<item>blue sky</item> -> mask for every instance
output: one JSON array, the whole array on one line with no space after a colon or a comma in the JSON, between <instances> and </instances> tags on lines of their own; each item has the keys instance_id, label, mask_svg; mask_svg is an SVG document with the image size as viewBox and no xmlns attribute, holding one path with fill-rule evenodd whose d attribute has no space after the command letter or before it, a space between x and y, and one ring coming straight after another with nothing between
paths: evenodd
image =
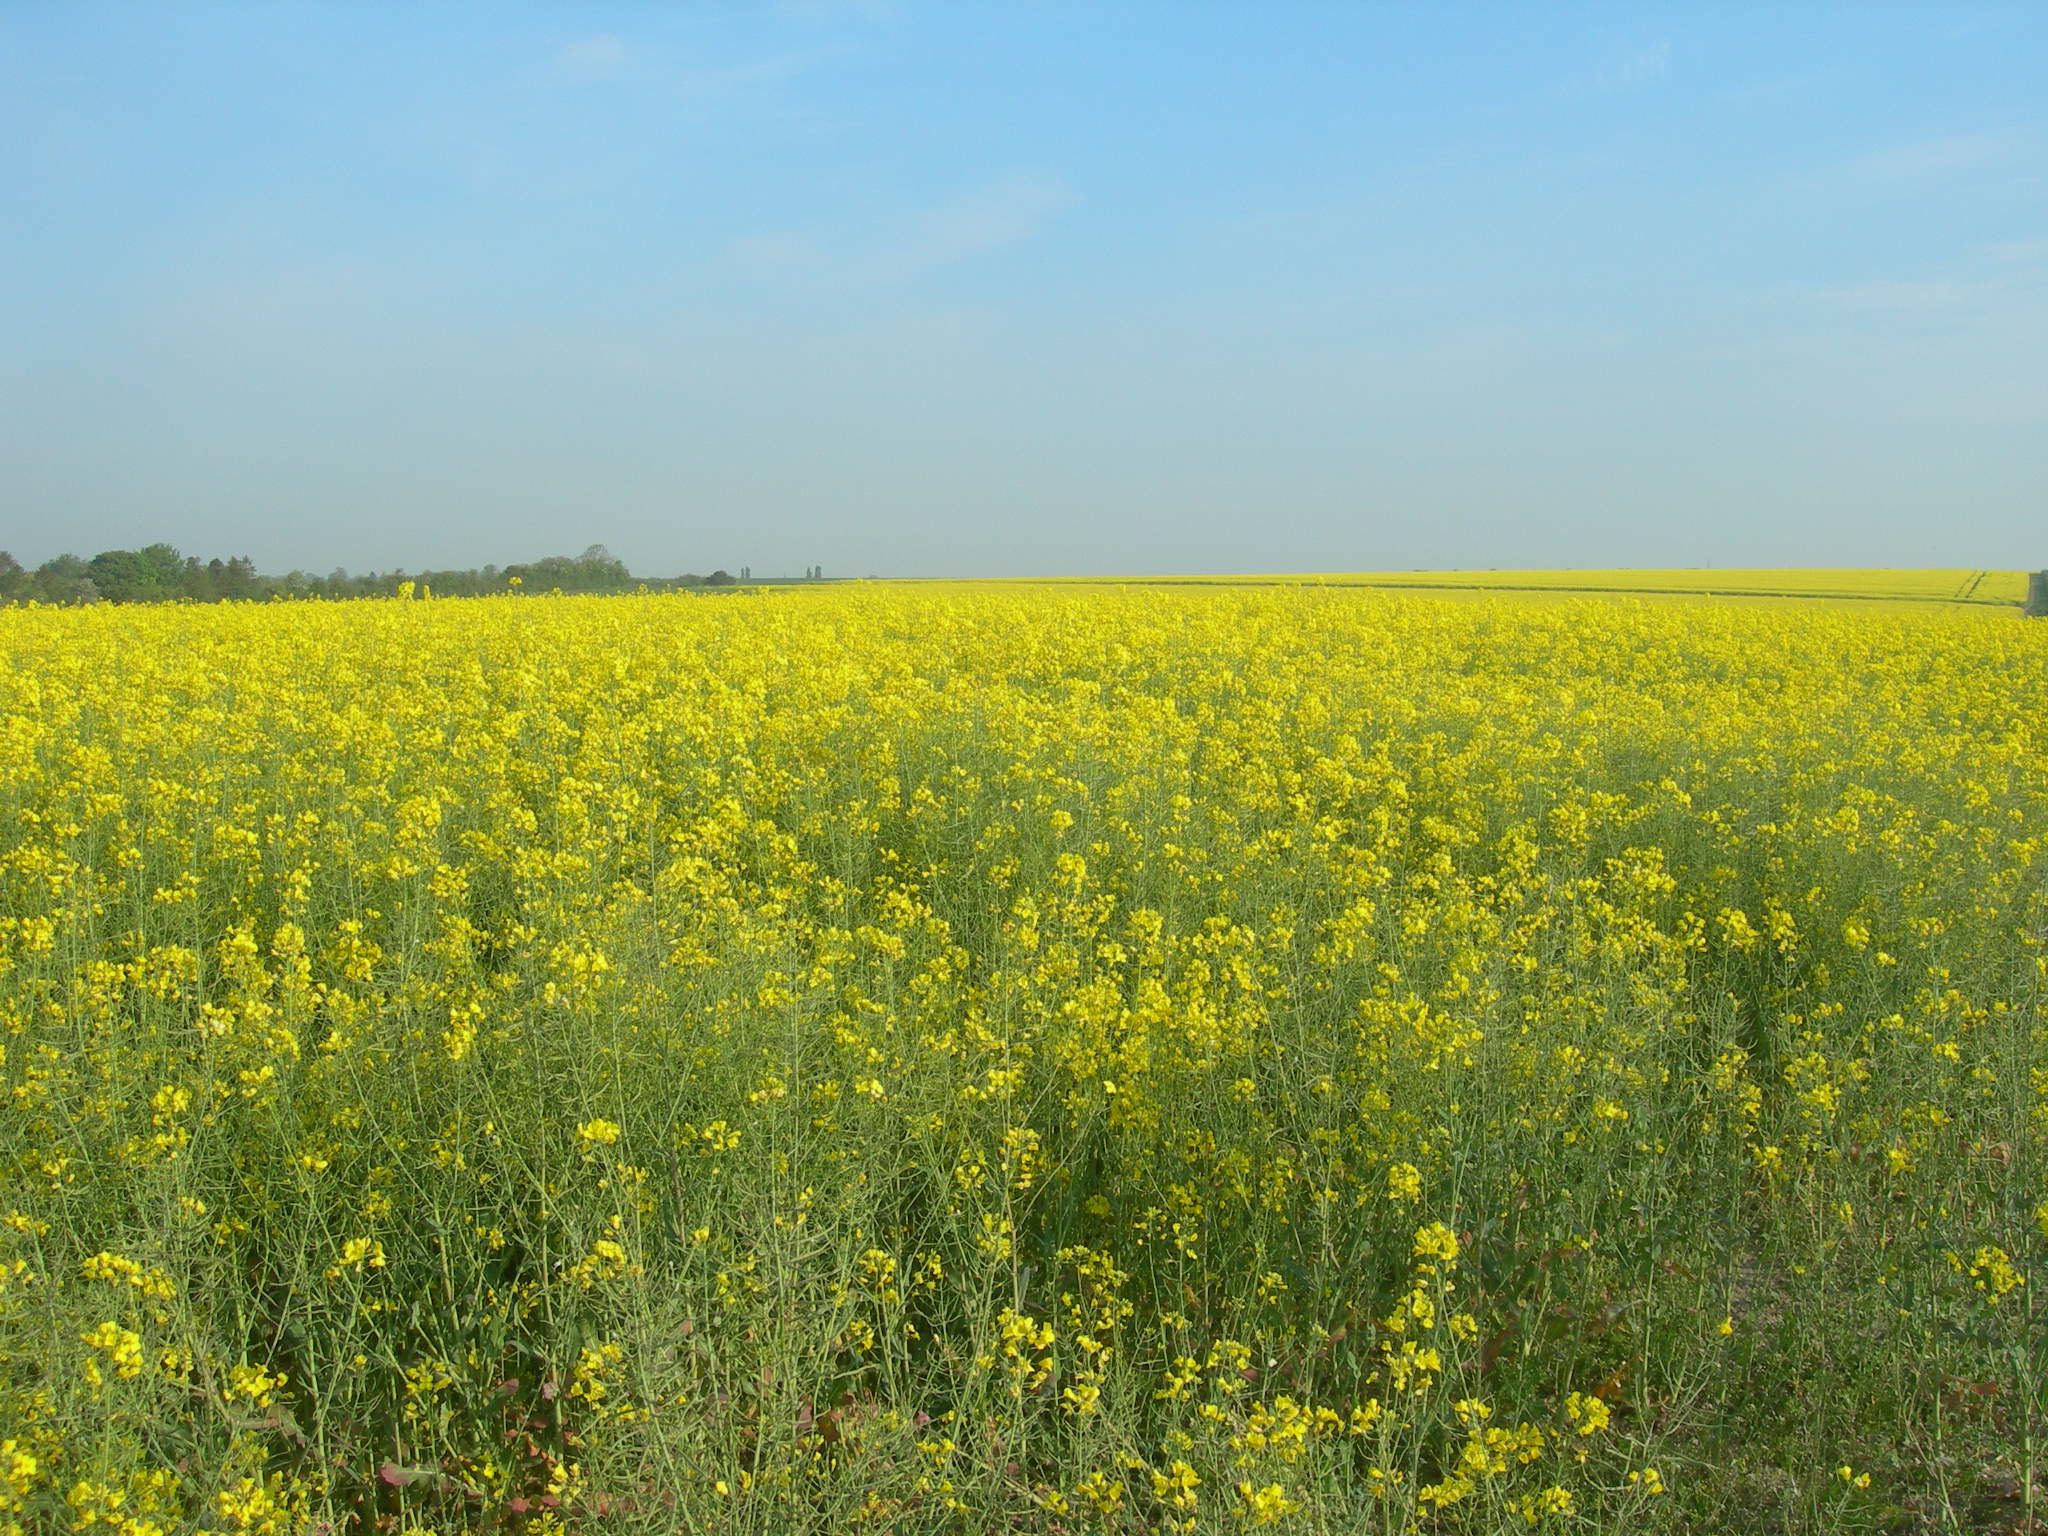
<instances>
[{"instance_id":1,"label":"blue sky","mask_svg":"<svg viewBox=\"0 0 2048 1536\"><path fill-rule=\"evenodd\" d=\"M0 544L26 560L165 539L200 554L247 552L271 570L503 562L605 541L636 569L970 574L1510 566L2048 564L2048 7L819 4L768 6L4 6L0 18Z\"/></svg>"}]
</instances>

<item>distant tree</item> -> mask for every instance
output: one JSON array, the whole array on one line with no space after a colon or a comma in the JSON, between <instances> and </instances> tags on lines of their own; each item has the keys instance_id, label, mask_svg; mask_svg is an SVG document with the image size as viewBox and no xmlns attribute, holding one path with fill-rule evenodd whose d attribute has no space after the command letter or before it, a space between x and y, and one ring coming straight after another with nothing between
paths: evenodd
<instances>
[{"instance_id":1,"label":"distant tree","mask_svg":"<svg viewBox=\"0 0 2048 1536\"><path fill-rule=\"evenodd\" d=\"M0 552L0 602L36 600L54 603L247 600L268 597L344 597L389 596L399 581L415 581L417 590L447 596L507 591L595 593L661 590L701 584L697 576L651 580L633 577L625 563L600 544L589 545L578 555L553 555L523 564L411 572L401 569L352 573L339 566L324 578L295 569L280 576L264 576L249 557L186 557L170 544L156 543L139 550L105 550L87 560L66 553L29 572L9 555ZM734 584L731 574L719 572L718 585Z\"/></svg>"},{"instance_id":2,"label":"distant tree","mask_svg":"<svg viewBox=\"0 0 2048 1536\"><path fill-rule=\"evenodd\" d=\"M83 565L100 599L116 602L161 601L195 594L195 578L200 569L196 561L188 563L172 545L154 543L140 551L104 550Z\"/></svg>"},{"instance_id":3,"label":"distant tree","mask_svg":"<svg viewBox=\"0 0 2048 1536\"><path fill-rule=\"evenodd\" d=\"M716 570L704 580L704 585L711 587L728 587L736 584L736 578L722 568Z\"/></svg>"},{"instance_id":4,"label":"distant tree","mask_svg":"<svg viewBox=\"0 0 2048 1536\"><path fill-rule=\"evenodd\" d=\"M157 543L146 546L137 555L146 600L162 600L188 594L188 564L181 552L167 543Z\"/></svg>"},{"instance_id":5,"label":"distant tree","mask_svg":"<svg viewBox=\"0 0 2048 1536\"><path fill-rule=\"evenodd\" d=\"M559 590L570 593L627 591L634 583L626 566L602 545L591 545L579 556L550 556L529 563L509 565L503 569L505 577L518 576L524 589L531 591Z\"/></svg>"},{"instance_id":6,"label":"distant tree","mask_svg":"<svg viewBox=\"0 0 2048 1536\"><path fill-rule=\"evenodd\" d=\"M146 595L143 564L137 552L126 550L105 550L94 556L86 564L86 573L101 599L116 603L138 601Z\"/></svg>"},{"instance_id":7,"label":"distant tree","mask_svg":"<svg viewBox=\"0 0 2048 1536\"><path fill-rule=\"evenodd\" d=\"M56 603L89 603L98 600L99 594L86 562L74 555L63 554L43 563L34 573L32 595L42 601Z\"/></svg>"}]
</instances>

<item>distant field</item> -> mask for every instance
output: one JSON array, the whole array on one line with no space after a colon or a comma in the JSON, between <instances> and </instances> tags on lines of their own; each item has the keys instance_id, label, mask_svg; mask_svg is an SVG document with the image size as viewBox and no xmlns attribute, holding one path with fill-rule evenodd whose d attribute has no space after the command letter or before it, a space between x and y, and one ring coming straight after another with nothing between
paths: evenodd
<instances>
[{"instance_id":1,"label":"distant field","mask_svg":"<svg viewBox=\"0 0 2048 1536\"><path fill-rule=\"evenodd\" d=\"M1594 591L1705 595L1778 596L2015 605L2025 600L2026 572L1997 570L1844 568L1840 569L1474 570L1132 578L1149 584L1240 585L1289 584L1534 591Z\"/></svg>"}]
</instances>

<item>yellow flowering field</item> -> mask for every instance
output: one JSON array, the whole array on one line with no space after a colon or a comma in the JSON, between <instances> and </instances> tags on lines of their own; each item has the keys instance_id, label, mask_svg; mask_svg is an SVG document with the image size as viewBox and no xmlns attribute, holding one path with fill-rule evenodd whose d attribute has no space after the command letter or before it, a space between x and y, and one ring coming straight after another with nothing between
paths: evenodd
<instances>
[{"instance_id":1,"label":"yellow flowering field","mask_svg":"<svg viewBox=\"0 0 2048 1536\"><path fill-rule=\"evenodd\" d=\"M1359 590L986 585L744 594L0 610L0 1532L1044 1531L2017 1530L2043 1507L2048 1245L2048 627L1995 609L1437 597Z\"/></svg>"},{"instance_id":2,"label":"yellow flowering field","mask_svg":"<svg viewBox=\"0 0 2048 1536\"><path fill-rule=\"evenodd\" d=\"M1773 569L1698 568L1666 569L1453 570L1253 576L1174 576L1143 578L1148 583L1183 585L1303 584L1485 591L1540 591L1821 598L2017 606L2026 600L2026 571L1934 568L1795 568Z\"/></svg>"}]
</instances>

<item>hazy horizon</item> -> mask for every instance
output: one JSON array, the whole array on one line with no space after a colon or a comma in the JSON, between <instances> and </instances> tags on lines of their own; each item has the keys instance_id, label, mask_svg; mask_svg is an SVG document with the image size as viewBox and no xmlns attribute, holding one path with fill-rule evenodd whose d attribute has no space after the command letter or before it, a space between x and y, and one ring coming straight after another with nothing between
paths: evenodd
<instances>
[{"instance_id":1,"label":"hazy horizon","mask_svg":"<svg viewBox=\"0 0 2048 1536\"><path fill-rule=\"evenodd\" d=\"M166 541L200 557L248 554L263 571L470 567L606 545L634 570L961 576L1519 568L2041 567L2048 544L2048 11L2012 5L1790 12L1621 8L989 7L823 3L703 8L16 8L0 22L0 543L23 561Z\"/></svg>"}]
</instances>

